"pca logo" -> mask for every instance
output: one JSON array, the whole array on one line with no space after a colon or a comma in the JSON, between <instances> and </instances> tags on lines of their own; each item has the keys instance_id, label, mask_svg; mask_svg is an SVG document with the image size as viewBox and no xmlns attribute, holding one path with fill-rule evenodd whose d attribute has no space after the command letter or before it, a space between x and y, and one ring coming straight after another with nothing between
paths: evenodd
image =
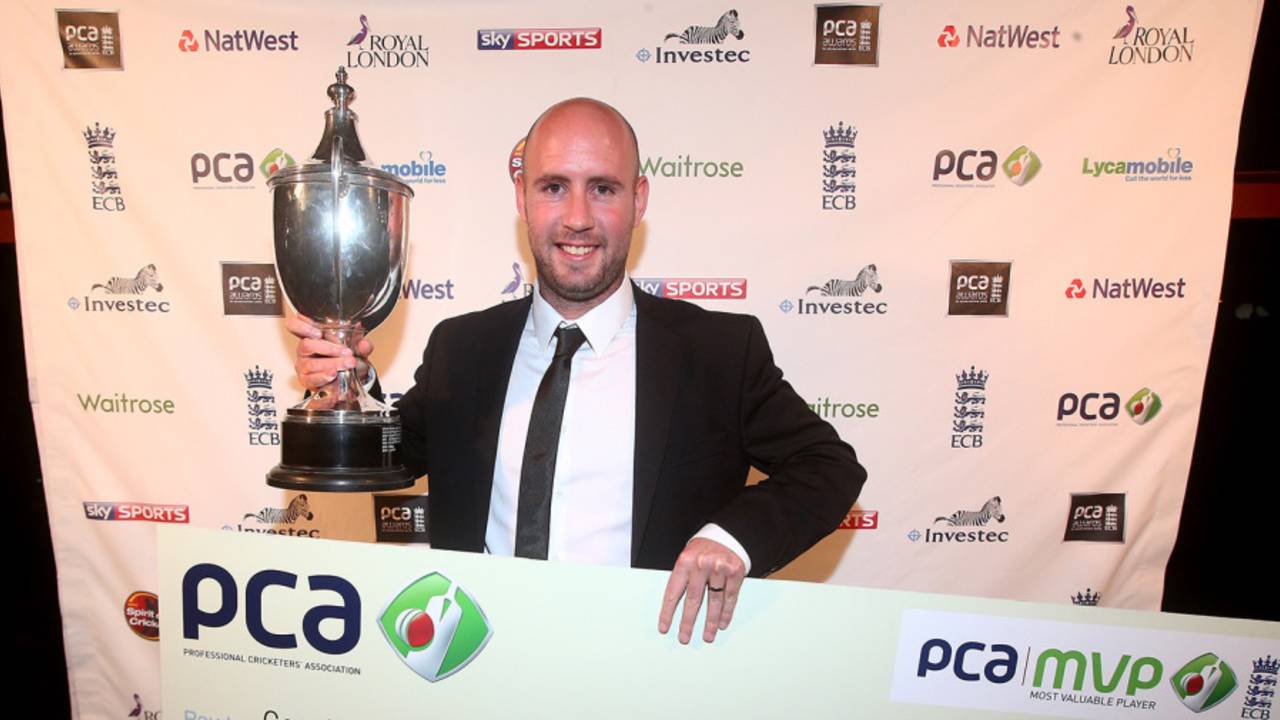
<instances>
[{"instance_id":1,"label":"pca logo","mask_svg":"<svg viewBox=\"0 0 1280 720\"><path fill-rule=\"evenodd\" d=\"M858 66L878 66L878 36L880 7L876 5L817 5L816 9L815 30L815 65Z\"/></svg>"},{"instance_id":2,"label":"pca logo","mask_svg":"<svg viewBox=\"0 0 1280 720\"><path fill-rule=\"evenodd\" d=\"M1072 493L1065 533L1063 538L1064 542L1078 541L1123 543L1125 539L1126 493Z\"/></svg>"},{"instance_id":3,"label":"pca logo","mask_svg":"<svg viewBox=\"0 0 1280 720\"><path fill-rule=\"evenodd\" d=\"M394 598L380 616L379 625L388 643L409 668L431 683L442 680L459 671L477 657L492 636L493 630L483 611L471 596L456 583L438 572L432 572L411 583Z\"/></svg>"},{"instance_id":4,"label":"pca logo","mask_svg":"<svg viewBox=\"0 0 1280 720\"><path fill-rule=\"evenodd\" d=\"M120 27L117 12L106 12L75 10L56 10L57 19L64 58L64 69L100 69L123 70Z\"/></svg>"},{"instance_id":5,"label":"pca logo","mask_svg":"<svg viewBox=\"0 0 1280 720\"><path fill-rule=\"evenodd\" d=\"M223 261L221 265L224 315L268 316L283 317L283 306L279 291L279 283L273 263L248 263Z\"/></svg>"},{"instance_id":6,"label":"pca logo","mask_svg":"<svg viewBox=\"0 0 1280 720\"><path fill-rule=\"evenodd\" d=\"M948 316L1008 316L1008 296L1010 288L1011 262L971 261L951 261Z\"/></svg>"},{"instance_id":7,"label":"pca logo","mask_svg":"<svg viewBox=\"0 0 1280 720\"><path fill-rule=\"evenodd\" d=\"M856 158L854 147L858 131L851 125L846 128L841 120L837 126L831 126L823 132L824 138L824 147L822 157L822 210L853 210L856 206L855 196Z\"/></svg>"},{"instance_id":8,"label":"pca logo","mask_svg":"<svg viewBox=\"0 0 1280 720\"><path fill-rule=\"evenodd\" d=\"M1198 713L1211 709L1227 699L1238 686L1239 682L1233 670L1228 663L1212 653L1206 653L1187 663L1170 677L1170 681L1177 696L1186 707L1194 712Z\"/></svg>"},{"instance_id":9,"label":"pca logo","mask_svg":"<svg viewBox=\"0 0 1280 720\"><path fill-rule=\"evenodd\" d=\"M429 496L374 495L376 542L417 543L430 543L428 526Z\"/></svg>"},{"instance_id":10,"label":"pca logo","mask_svg":"<svg viewBox=\"0 0 1280 720\"><path fill-rule=\"evenodd\" d=\"M934 187L943 188L973 187L992 188L999 159L997 153L990 149L963 149L958 152L950 149L943 149L936 153L932 179ZM1017 186L1027 185L1040 171L1042 166L1040 158L1028 147L1023 145L1011 152L999 166L1008 180Z\"/></svg>"}]
</instances>

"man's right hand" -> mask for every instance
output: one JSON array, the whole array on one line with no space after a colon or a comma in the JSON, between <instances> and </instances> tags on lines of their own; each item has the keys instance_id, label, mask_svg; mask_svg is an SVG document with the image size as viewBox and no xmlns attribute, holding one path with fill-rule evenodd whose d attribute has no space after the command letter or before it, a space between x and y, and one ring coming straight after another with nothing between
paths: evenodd
<instances>
[{"instance_id":1,"label":"man's right hand","mask_svg":"<svg viewBox=\"0 0 1280 720\"><path fill-rule=\"evenodd\" d=\"M295 369L298 379L308 390L316 390L333 381L340 370L355 368L360 382L367 382L369 368L367 357L373 352L373 344L366 338L360 338L355 355L343 345L324 339L322 330L307 316L297 315L286 319L286 329L299 340L296 352Z\"/></svg>"}]
</instances>

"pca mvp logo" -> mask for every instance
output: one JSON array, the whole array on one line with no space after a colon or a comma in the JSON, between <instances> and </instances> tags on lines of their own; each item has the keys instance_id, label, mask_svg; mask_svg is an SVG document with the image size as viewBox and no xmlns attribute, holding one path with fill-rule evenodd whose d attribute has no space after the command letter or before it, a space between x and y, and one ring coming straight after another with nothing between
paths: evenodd
<instances>
[{"instance_id":1,"label":"pca mvp logo","mask_svg":"<svg viewBox=\"0 0 1280 720\"><path fill-rule=\"evenodd\" d=\"M240 624L254 643L275 650L299 650L299 637L312 650L331 656L346 655L358 646L362 633L363 597L349 580L334 574L315 574L300 578L297 574L279 569L263 569L251 575L241 588L232 572L216 563L200 563L188 568L182 579L181 616L182 636L189 646L219 637L218 629ZM473 596L445 575L433 571L404 586L390 601L375 621L391 649L410 669L428 681L436 682L457 673L478 656L494 633L491 624ZM300 617L286 618L280 603L270 604L271 614L264 613L264 596L269 592L279 598L279 592L305 593L309 608Z\"/></svg>"}]
</instances>

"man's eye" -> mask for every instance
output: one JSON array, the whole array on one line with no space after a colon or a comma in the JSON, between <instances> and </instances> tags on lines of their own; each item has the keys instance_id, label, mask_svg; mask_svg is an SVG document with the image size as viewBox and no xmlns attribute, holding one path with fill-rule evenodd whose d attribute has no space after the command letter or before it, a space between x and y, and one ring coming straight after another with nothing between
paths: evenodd
<instances>
[{"instance_id":1,"label":"man's eye","mask_svg":"<svg viewBox=\"0 0 1280 720\"><path fill-rule=\"evenodd\" d=\"M545 191L550 193L557 194L563 190L563 186L559 183L548 183L544 188Z\"/></svg>"},{"instance_id":2,"label":"man's eye","mask_svg":"<svg viewBox=\"0 0 1280 720\"><path fill-rule=\"evenodd\" d=\"M604 195L614 194L615 190L612 186L608 185L598 185L597 188L597 193Z\"/></svg>"}]
</instances>

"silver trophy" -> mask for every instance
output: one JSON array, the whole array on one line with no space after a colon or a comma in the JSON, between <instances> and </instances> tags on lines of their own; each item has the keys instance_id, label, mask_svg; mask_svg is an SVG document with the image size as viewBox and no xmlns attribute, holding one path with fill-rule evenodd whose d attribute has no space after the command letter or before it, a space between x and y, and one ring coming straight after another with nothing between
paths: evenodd
<instances>
[{"instance_id":1,"label":"silver trophy","mask_svg":"<svg viewBox=\"0 0 1280 720\"><path fill-rule=\"evenodd\" d=\"M309 163L279 170L267 183L272 194L276 261L285 293L298 312L311 318L322 328L326 339L355 349L361 338L389 315L401 286L408 230L408 210L413 191L395 177L368 164L356 130L357 115L348 108L356 96L341 66L327 92L334 106L326 111L323 137ZM333 380L287 411L282 427L282 462L267 474L267 485L298 490L363 492L409 487L414 480L401 461L401 425L398 411L368 395L354 370L343 370Z\"/></svg>"}]
</instances>

